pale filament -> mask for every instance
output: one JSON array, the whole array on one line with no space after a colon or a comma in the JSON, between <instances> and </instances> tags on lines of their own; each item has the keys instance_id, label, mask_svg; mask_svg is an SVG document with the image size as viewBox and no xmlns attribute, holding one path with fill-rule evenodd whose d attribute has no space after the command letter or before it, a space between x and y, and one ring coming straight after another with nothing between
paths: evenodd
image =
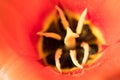
<instances>
[{"instance_id":1,"label":"pale filament","mask_svg":"<svg viewBox=\"0 0 120 80\"><path fill-rule=\"evenodd\" d=\"M56 68L61 72L60 64L60 60L59 60L62 54L62 49L57 49L55 53L55 60Z\"/></svg>"},{"instance_id":2,"label":"pale filament","mask_svg":"<svg viewBox=\"0 0 120 80\"><path fill-rule=\"evenodd\" d=\"M70 50L70 55L71 59L74 64L75 65L79 68L81 68L82 70L83 66L79 64L77 58L76 59L77 55L75 50Z\"/></svg>"},{"instance_id":3,"label":"pale filament","mask_svg":"<svg viewBox=\"0 0 120 80\"><path fill-rule=\"evenodd\" d=\"M88 43L82 42L81 46L84 48L84 56L82 61L82 65L83 65L87 62L89 54L89 47Z\"/></svg>"},{"instance_id":4,"label":"pale filament","mask_svg":"<svg viewBox=\"0 0 120 80\"><path fill-rule=\"evenodd\" d=\"M61 36L58 34L50 32L42 33L44 32L39 32L36 34L43 36L51 38L58 40L61 40Z\"/></svg>"},{"instance_id":5,"label":"pale filament","mask_svg":"<svg viewBox=\"0 0 120 80\"><path fill-rule=\"evenodd\" d=\"M87 12L87 7L82 13L78 22L77 28L76 29L76 33L79 34L81 33L83 25Z\"/></svg>"},{"instance_id":6,"label":"pale filament","mask_svg":"<svg viewBox=\"0 0 120 80\"><path fill-rule=\"evenodd\" d=\"M68 26L67 28L66 32L67 30L66 35L64 39L64 42L67 47L72 48L76 46L76 42L75 38L79 37L79 35L73 32L72 31Z\"/></svg>"},{"instance_id":7,"label":"pale filament","mask_svg":"<svg viewBox=\"0 0 120 80\"><path fill-rule=\"evenodd\" d=\"M61 23L62 23L65 30L67 29L68 26L69 28L69 23L66 18L62 10L63 9L60 9L57 5L56 8L59 13L61 19Z\"/></svg>"}]
</instances>

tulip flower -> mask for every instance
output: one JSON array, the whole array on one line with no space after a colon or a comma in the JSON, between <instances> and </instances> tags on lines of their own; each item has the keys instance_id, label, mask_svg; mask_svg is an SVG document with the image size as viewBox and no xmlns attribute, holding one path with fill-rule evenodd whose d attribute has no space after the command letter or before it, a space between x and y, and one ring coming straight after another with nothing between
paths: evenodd
<instances>
[{"instance_id":1,"label":"tulip flower","mask_svg":"<svg viewBox=\"0 0 120 80\"><path fill-rule=\"evenodd\" d=\"M120 42L119 44L120 38L119 34L120 32L119 28L120 24L119 22L120 18L120 15L119 17L120 12L119 7L120 9L120 1L118 0L97 0L99 1L93 0L77 0L79 1L71 0L60 0L59 2L63 7L64 8L74 13L80 13L80 14L85 10L83 9L87 8L87 19L88 19L96 26L97 26L103 35L106 42L106 43L103 47L103 53L99 60L96 61L93 65L93 66L88 67L80 72L79 71L71 74L62 74L58 72L57 72L50 66L46 66L42 60L39 60L38 52L37 50L37 46L36 46L39 39L38 35L35 34L41 30L42 30L43 24L45 20L54 9L55 11L55 7L58 3L58 1L40 0L32 0L28 1L24 0L16 0L18 1L12 0L8 0L10 1L0 1L0 80L111 80L120 79L119 74L120 76L120 60L119 56ZM75 51L70 51L73 52Z\"/></svg>"}]
</instances>

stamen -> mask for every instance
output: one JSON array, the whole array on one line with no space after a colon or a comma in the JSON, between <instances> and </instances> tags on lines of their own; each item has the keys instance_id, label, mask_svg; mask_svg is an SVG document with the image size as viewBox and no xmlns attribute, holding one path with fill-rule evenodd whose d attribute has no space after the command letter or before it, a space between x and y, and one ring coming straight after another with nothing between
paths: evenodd
<instances>
[{"instance_id":1,"label":"stamen","mask_svg":"<svg viewBox=\"0 0 120 80\"><path fill-rule=\"evenodd\" d=\"M89 54L89 47L88 43L83 42L81 45L84 49L84 56L82 61L82 65L83 65L87 62Z\"/></svg>"},{"instance_id":2,"label":"stamen","mask_svg":"<svg viewBox=\"0 0 120 80\"><path fill-rule=\"evenodd\" d=\"M62 49L57 49L55 53L55 62L57 69L61 72L60 64L60 60L59 60L61 56L62 52Z\"/></svg>"},{"instance_id":3,"label":"stamen","mask_svg":"<svg viewBox=\"0 0 120 80\"><path fill-rule=\"evenodd\" d=\"M56 8L59 13L61 19L61 23L62 23L65 30L66 30L69 25L69 23L66 18L62 10L63 9L60 9L57 5Z\"/></svg>"},{"instance_id":4,"label":"stamen","mask_svg":"<svg viewBox=\"0 0 120 80\"><path fill-rule=\"evenodd\" d=\"M77 34L80 34L82 30L83 24L84 21L87 13L87 7L82 13L77 26L76 31Z\"/></svg>"},{"instance_id":5,"label":"stamen","mask_svg":"<svg viewBox=\"0 0 120 80\"><path fill-rule=\"evenodd\" d=\"M76 58L76 51L74 50L70 50L70 56L72 60L72 61L74 64L75 65L80 68L81 68L82 70L83 66L79 64Z\"/></svg>"},{"instance_id":6,"label":"stamen","mask_svg":"<svg viewBox=\"0 0 120 80\"><path fill-rule=\"evenodd\" d=\"M64 42L67 47L75 47L76 46L76 42L75 38L79 37L79 35L73 32L72 31L68 26L67 28L66 32L67 30L66 35L64 39Z\"/></svg>"},{"instance_id":7,"label":"stamen","mask_svg":"<svg viewBox=\"0 0 120 80\"><path fill-rule=\"evenodd\" d=\"M50 32L45 33L41 32L38 32L37 34L42 36L49 37L54 39L61 40L61 36L58 34Z\"/></svg>"}]
</instances>

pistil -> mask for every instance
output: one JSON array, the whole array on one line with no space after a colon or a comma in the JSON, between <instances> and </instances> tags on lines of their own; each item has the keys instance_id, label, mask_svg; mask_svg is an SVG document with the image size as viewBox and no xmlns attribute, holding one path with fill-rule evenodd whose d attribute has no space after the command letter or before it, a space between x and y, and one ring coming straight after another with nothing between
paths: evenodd
<instances>
[{"instance_id":1,"label":"pistil","mask_svg":"<svg viewBox=\"0 0 120 80\"><path fill-rule=\"evenodd\" d=\"M64 44L65 42L66 47L70 48L74 48L76 46L76 42L75 38L79 37L79 35L73 32L72 31L68 26L67 28L66 35L64 39Z\"/></svg>"}]
</instances>

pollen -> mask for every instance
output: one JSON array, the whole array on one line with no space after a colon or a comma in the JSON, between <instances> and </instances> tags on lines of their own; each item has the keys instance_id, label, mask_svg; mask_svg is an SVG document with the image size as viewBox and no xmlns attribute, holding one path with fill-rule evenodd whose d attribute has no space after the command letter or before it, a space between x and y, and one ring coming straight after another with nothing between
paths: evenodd
<instances>
[{"instance_id":1,"label":"pollen","mask_svg":"<svg viewBox=\"0 0 120 80\"><path fill-rule=\"evenodd\" d=\"M53 67L55 69L59 72L69 72L78 69L82 70L83 69L87 66L92 64L96 61L101 57L102 53L100 53L102 48L101 45L106 43L105 42L105 41L100 30L95 26L88 20L86 18L88 11L86 7L81 14L77 17L74 16L78 15L67 10L63 9L58 6L56 6L54 11L51 14L46 20L42 31L36 33L40 36L40 38L38 42L38 50L40 54L40 59L43 59L46 65L49 66Z\"/></svg>"}]
</instances>

